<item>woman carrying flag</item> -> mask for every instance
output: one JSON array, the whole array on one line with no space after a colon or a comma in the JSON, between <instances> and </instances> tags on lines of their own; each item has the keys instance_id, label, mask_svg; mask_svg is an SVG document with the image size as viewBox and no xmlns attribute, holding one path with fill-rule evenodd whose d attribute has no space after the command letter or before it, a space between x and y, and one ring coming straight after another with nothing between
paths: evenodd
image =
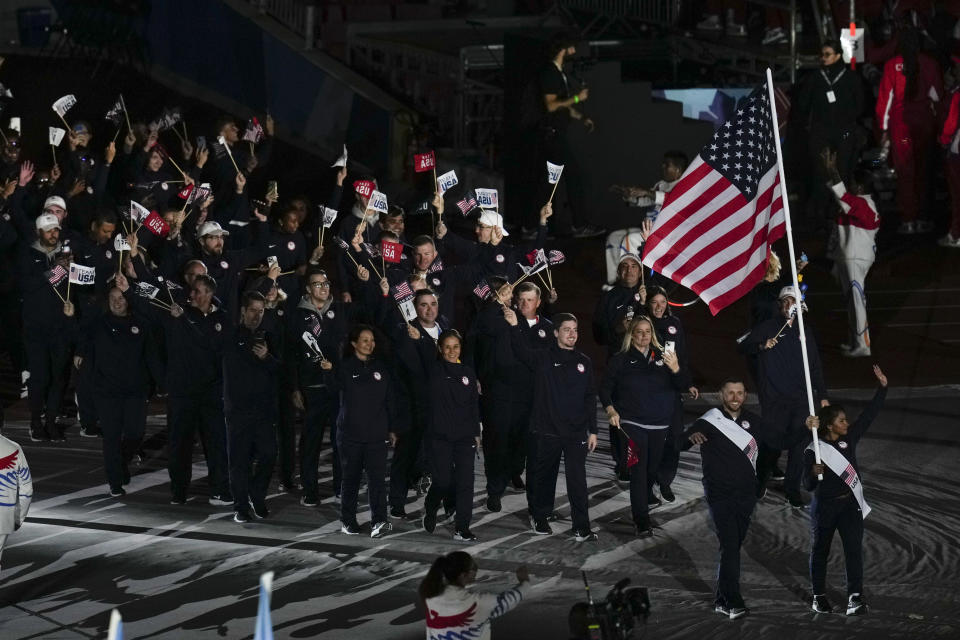
<instances>
[{"instance_id":1,"label":"woman carrying flag","mask_svg":"<svg viewBox=\"0 0 960 640\"><path fill-rule=\"evenodd\" d=\"M815 464L813 443L805 451L803 483L808 491L814 492L811 513L812 546L810 557L810 570L813 592L812 609L819 613L829 613L833 610L825 594L826 566L834 533L839 531L844 549L848 598L846 615L858 615L868 612L862 597L863 583L863 558L862 543L864 530L863 521L871 510L864 499L856 455L857 444L878 414L886 396L888 380L878 365L874 365L873 371L880 385L870 403L853 424L849 422L842 406L834 404L821 408L818 419L809 423L811 430L816 428L821 441L820 450L821 464Z\"/></svg>"}]
</instances>

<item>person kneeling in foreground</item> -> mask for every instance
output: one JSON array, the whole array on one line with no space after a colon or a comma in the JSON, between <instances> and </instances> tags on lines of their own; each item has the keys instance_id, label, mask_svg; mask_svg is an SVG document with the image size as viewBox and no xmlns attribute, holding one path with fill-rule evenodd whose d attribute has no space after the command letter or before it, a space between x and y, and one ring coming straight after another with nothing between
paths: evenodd
<instances>
[{"instance_id":1,"label":"person kneeling in foreground","mask_svg":"<svg viewBox=\"0 0 960 640\"><path fill-rule=\"evenodd\" d=\"M516 571L518 585L499 594L471 592L464 587L475 581L478 567L471 555L461 551L456 551L436 559L419 587L419 596L425 601L426 615L427 640L436 640L452 638L469 638L479 640L489 640L491 636L490 628L492 620L503 615L519 603L529 588L529 576L526 566L519 566Z\"/></svg>"}]
</instances>

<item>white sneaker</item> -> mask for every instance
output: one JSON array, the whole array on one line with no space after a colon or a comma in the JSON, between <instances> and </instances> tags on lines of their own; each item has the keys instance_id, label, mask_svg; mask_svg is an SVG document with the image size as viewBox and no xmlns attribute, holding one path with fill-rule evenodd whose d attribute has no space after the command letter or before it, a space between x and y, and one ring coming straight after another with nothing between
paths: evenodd
<instances>
[{"instance_id":1,"label":"white sneaker","mask_svg":"<svg viewBox=\"0 0 960 640\"><path fill-rule=\"evenodd\" d=\"M849 358L867 357L871 356L871 348L867 346L858 347L849 351L844 351L842 355Z\"/></svg>"},{"instance_id":2,"label":"white sneaker","mask_svg":"<svg viewBox=\"0 0 960 640\"><path fill-rule=\"evenodd\" d=\"M379 522L372 525L370 538L380 538L384 536L388 531L392 531L393 528L391 523L385 521Z\"/></svg>"},{"instance_id":3,"label":"white sneaker","mask_svg":"<svg viewBox=\"0 0 960 640\"><path fill-rule=\"evenodd\" d=\"M948 232L947 234L938 240L938 245L943 247L954 248L960 248L960 237L954 237Z\"/></svg>"}]
</instances>

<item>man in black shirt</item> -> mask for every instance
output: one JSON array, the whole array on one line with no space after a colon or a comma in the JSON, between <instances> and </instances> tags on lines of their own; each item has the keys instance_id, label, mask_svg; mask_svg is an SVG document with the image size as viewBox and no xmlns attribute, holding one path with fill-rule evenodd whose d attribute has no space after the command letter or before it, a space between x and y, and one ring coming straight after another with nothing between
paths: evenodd
<instances>
[{"instance_id":1,"label":"man in black shirt","mask_svg":"<svg viewBox=\"0 0 960 640\"><path fill-rule=\"evenodd\" d=\"M540 92L543 100L544 112L541 124L541 156L539 164L541 173L545 170L545 160L564 166L562 179L570 206L571 214L564 213L556 218L556 230L559 235L572 234L576 237L590 237L603 234L603 230L588 224L586 217L587 213L583 183L577 154L571 143L569 128L572 120L580 121L591 133L595 124L578 109L578 105L589 98L589 90L584 87L577 90L563 68L566 59L577 51L570 37L562 36L552 40L549 51L550 63L545 66L539 77Z\"/></svg>"}]
</instances>

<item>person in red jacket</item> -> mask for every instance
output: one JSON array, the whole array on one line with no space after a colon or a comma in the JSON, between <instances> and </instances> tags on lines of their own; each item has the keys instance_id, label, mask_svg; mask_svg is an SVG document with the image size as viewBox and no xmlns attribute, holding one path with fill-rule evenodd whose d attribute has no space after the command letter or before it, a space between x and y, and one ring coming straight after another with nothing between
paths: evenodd
<instances>
[{"instance_id":1,"label":"person in red jacket","mask_svg":"<svg viewBox=\"0 0 960 640\"><path fill-rule=\"evenodd\" d=\"M952 219L947 234L938 240L938 245L953 248L960 248L960 82L950 91L948 113L939 136L939 142L946 151L945 171L951 200ZM955 69L960 70L960 56L951 56Z\"/></svg>"},{"instance_id":2,"label":"person in red jacket","mask_svg":"<svg viewBox=\"0 0 960 640\"><path fill-rule=\"evenodd\" d=\"M898 177L897 200L902 222L897 232L904 234L924 233L933 230L930 221L920 217L920 209L923 205L927 189L927 173L926 160L935 132L935 108L943 95L942 76L937 61L920 50L920 36L916 28L908 27L899 33L899 54L885 63L876 106L876 119L883 134L882 145L891 145L894 167Z\"/></svg>"}]
</instances>

